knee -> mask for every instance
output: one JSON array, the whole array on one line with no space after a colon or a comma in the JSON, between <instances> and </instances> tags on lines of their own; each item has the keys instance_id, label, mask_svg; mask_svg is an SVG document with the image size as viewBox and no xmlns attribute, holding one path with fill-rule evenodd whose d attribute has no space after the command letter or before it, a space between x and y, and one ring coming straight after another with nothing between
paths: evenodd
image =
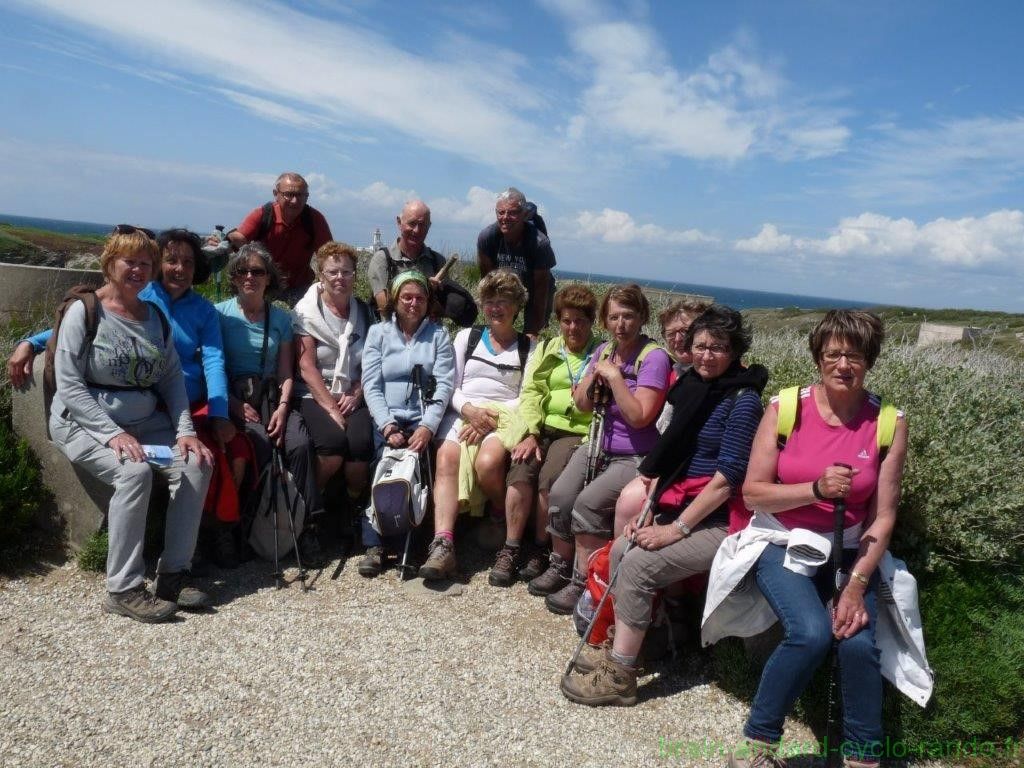
<instances>
[{"instance_id":1,"label":"knee","mask_svg":"<svg viewBox=\"0 0 1024 768\"><path fill-rule=\"evenodd\" d=\"M457 475L460 461L460 453L458 447L446 441L437 452L437 459L436 474L438 478L445 477L453 477Z\"/></svg>"},{"instance_id":2,"label":"knee","mask_svg":"<svg viewBox=\"0 0 1024 768\"><path fill-rule=\"evenodd\" d=\"M137 487L145 489L151 488L153 475L152 467L145 461L140 462L126 461L122 463L117 472L116 487L124 486Z\"/></svg>"},{"instance_id":3,"label":"knee","mask_svg":"<svg viewBox=\"0 0 1024 768\"><path fill-rule=\"evenodd\" d=\"M869 631L863 630L852 637L845 639L839 644L838 649L840 664L849 669L868 669L872 667L877 667L879 663L880 653L873 640Z\"/></svg>"},{"instance_id":4,"label":"knee","mask_svg":"<svg viewBox=\"0 0 1024 768\"><path fill-rule=\"evenodd\" d=\"M475 464L475 468L479 476L487 476L491 477L499 475L504 475L505 469L505 453L501 451L482 450L479 454Z\"/></svg>"},{"instance_id":5,"label":"knee","mask_svg":"<svg viewBox=\"0 0 1024 768\"><path fill-rule=\"evenodd\" d=\"M636 517L640 512L646 499L646 493L643 485L638 478L629 482L620 494L616 503L616 517L619 519L624 519L628 520Z\"/></svg>"},{"instance_id":6,"label":"knee","mask_svg":"<svg viewBox=\"0 0 1024 768\"><path fill-rule=\"evenodd\" d=\"M833 636L827 614L822 610L819 615L802 615L786 626L785 641L790 645L802 648L812 657L823 658L831 647Z\"/></svg>"}]
</instances>

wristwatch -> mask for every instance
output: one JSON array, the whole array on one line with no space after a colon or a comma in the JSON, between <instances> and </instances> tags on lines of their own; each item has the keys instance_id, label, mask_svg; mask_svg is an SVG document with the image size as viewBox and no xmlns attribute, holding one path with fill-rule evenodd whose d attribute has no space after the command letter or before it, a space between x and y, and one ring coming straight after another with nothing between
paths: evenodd
<instances>
[{"instance_id":1,"label":"wristwatch","mask_svg":"<svg viewBox=\"0 0 1024 768\"><path fill-rule=\"evenodd\" d=\"M675 526L682 532L684 538L689 537L692 532L691 528L684 522L681 515L674 522Z\"/></svg>"}]
</instances>

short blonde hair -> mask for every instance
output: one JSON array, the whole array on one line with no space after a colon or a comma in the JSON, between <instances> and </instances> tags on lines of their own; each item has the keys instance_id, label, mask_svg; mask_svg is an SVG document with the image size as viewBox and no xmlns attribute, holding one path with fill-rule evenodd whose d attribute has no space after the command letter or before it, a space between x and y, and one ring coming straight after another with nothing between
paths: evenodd
<instances>
[{"instance_id":1,"label":"short blonde hair","mask_svg":"<svg viewBox=\"0 0 1024 768\"><path fill-rule=\"evenodd\" d=\"M144 255L149 256L154 274L161 264L161 251L155 239L138 228L131 232L122 234L115 230L107 239L99 260L101 270L105 278L109 280L111 267L114 261L122 257Z\"/></svg>"},{"instance_id":2,"label":"short blonde hair","mask_svg":"<svg viewBox=\"0 0 1024 768\"><path fill-rule=\"evenodd\" d=\"M527 298L527 291L517 274L509 270L499 269L490 272L479 281L478 292L480 303L497 298L503 298L513 302L519 308L525 305Z\"/></svg>"},{"instance_id":3,"label":"short blonde hair","mask_svg":"<svg viewBox=\"0 0 1024 768\"><path fill-rule=\"evenodd\" d=\"M358 255L354 247L348 244L335 241L328 241L319 248L315 254L315 270L319 278L321 274L324 266L327 261L331 259L339 260L346 258L350 261L352 270L356 271L358 264Z\"/></svg>"}]
</instances>

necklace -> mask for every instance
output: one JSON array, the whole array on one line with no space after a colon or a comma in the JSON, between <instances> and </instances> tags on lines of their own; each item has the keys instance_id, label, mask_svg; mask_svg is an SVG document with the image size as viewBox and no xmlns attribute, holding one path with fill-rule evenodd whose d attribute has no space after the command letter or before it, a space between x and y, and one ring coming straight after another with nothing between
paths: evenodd
<instances>
[{"instance_id":1,"label":"necklace","mask_svg":"<svg viewBox=\"0 0 1024 768\"><path fill-rule=\"evenodd\" d=\"M573 373L569 358L567 347L563 345L562 350L562 356L565 363L572 389L575 389L587 368L592 357L594 345L594 341L592 338L588 343L585 352L585 356L576 374Z\"/></svg>"}]
</instances>

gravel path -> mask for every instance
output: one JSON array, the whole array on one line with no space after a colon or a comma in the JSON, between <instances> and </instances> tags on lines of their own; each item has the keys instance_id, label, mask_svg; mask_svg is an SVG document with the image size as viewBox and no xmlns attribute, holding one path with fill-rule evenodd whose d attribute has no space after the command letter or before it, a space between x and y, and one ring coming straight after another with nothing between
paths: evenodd
<instances>
[{"instance_id":1,"label":"gravel path","mask_svg":"<svg viewBox=\"0 0 1024 768\"><path fill-rule=\"evenodd\" d=\"M399 581L393 569L374 581L358 577L352 559L336 582L324 570L306 595L295 585L275 591L263 563L251 563L225 574L229 580L205 580L221 603L214 614L183 616L170 624L150 626L101 613L102 579L69 563L40 576L0 583L0 761L3 766L126 765L138 766L505 765L724 765L724 757L705 759L672 753L674 741L732 743L740 732L747 708L709 681L701 658L683 659L643 679L638 707L594 709L566 702L557 683L576 639L566 618L554 616L519 583L507 591L488 587L482 562L456 597L427 594ZM811 738L805 727L793 723L786 732L790 738ZM789 765L811 765L806 758Z\"/></svg>"}]
</instances>

